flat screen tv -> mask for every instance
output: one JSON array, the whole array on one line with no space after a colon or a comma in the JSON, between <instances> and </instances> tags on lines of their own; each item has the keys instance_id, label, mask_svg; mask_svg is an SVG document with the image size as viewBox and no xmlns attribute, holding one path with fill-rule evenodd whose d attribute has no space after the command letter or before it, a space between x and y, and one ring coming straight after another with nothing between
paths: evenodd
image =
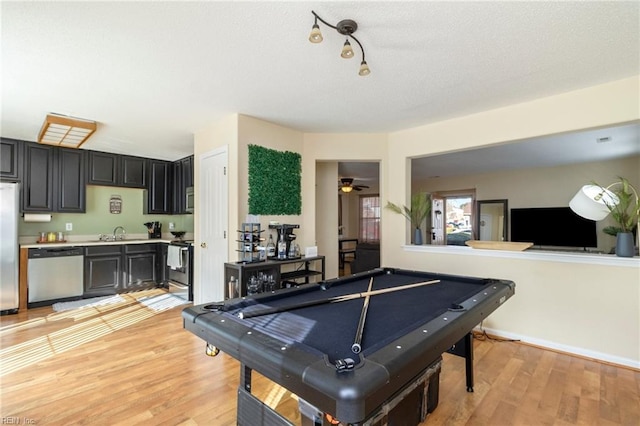
<instances>
[{"instance_id":1,"label":"flat screen tv","mask_svg":"<svg viewBox=\"0 0 640 426\"><path fill-rule=\"evenodd\" d=\"M548 208L512 208L510 221L511 229L511 241L518 242L531 242L535 245L540 246L570 247L589 248L597 247L596 222L583 218L574 213L569 207L552 207Z\"/></svg>"}]
</instances>

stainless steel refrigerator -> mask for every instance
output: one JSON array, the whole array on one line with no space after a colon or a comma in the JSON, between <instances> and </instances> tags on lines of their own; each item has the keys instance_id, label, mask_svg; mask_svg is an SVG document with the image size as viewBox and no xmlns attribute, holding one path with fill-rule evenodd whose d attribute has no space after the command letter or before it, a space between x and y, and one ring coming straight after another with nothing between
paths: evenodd
<instances>
[{"instance_id":1,"label":"stainless steel refrigerator","mask_svg":"<svg viewBox=\"0 0 640 426\"><path fill-rule=\"evenodd\" d=\"M19 253L18 242L19 188L17 183L0 183L0 314L15 313L18 311L19 301L19 276L18 272L19 266Z\"/></svg>"}]
</instances>

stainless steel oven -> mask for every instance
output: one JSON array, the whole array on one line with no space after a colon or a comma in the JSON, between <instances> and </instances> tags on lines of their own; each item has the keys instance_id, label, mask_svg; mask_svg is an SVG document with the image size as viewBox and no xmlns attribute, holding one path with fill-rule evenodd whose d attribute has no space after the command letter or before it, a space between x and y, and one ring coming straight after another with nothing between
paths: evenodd
<instances>
[{"instance_id":1,"label":"stainless steel oven","mask_svg":"<svg viewBox=\"0 0 640 426\"><path fill-rule=\"evenodd\" d=\"M167 266L169 270L169 277L168 284L170 292L189 301L193 301L193 243L189 241L173 241L168 245L167 260Z\"/></svg>"}]
</instances>

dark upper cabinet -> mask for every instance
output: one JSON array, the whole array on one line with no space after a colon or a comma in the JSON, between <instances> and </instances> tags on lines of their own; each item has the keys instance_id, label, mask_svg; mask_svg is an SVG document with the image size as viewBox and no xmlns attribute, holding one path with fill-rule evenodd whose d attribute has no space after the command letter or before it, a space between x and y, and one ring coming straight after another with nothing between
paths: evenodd
<instances>
[{"instance_id":1,"label":"dark upper cabinet","mask_svg":"<svg viewBox=\"0 0 640 426\"><path fill-rule=\"evenodd\" d=\"M59 212L80 213L84 213L86 209L85 160L86 151L75 149L59 148L56 151L57 160L56 161L58 181L57 182L57 188L54 187L56 197L54 205L54 209Z\"/></svg>"},{"instance_id":2,"label":"dark upper cabinet","mask_svg":"<svg viewBox=\"0 0 640 426\"><path fill-rule=\"evenodd\" d=\"M119 176L119 186L142 188L146 188L147 178L147 170L149 161L147 158L128 156L120 156L120 168L121 172Z\"/></svg>"},{"instance_id":3,"label":"dark upper cabinet","mask_svg":"<svg viewBox=\"0 0 640 426\"><path fill-rule=\"evenodd\" d=\"M184 212L185 203L183 199L184 196L182 186L183 179L182 170L182 161L175 161L173 164L173 176L172 185L173 189L172 196L173 203L172 204L174 214L180 214Z\"/></svg>"},{"instance_id":4,"label":"dark upper cabinet","mask_svg":"<svg viewBox=\"0 0 640 426\"><path fill-rule=\"evenodd\" d=\"M89 151L89 170L87 183L90 184L110 186L117 186L118 182L119 164L119 155L115 154L96 151Z\"/></svg>"},{"instance_id":5,"label":"dark upper cabinet","mask_svg":"<svg viewBox=\"0 0 640 426\"><path fill-rule=\"evenodd\" d=\"M21 177L22 161L22 151L23 143L20 141L2 138L0 141L0 179L7 181L20 181Z\"/></svg>"},{"instance_id":6,"label":"dark upper cabinet","mask_svg":"<svg viewBox=\"0 0 640 426\"><path fill-rule=\"evenodd\" d=\"M173 166L171 162L156 160L149 160L149 175L148 188L145 192L144 210L144 214L172 214L172 198Z\"/></svg>"},{"instance_id":7,"label":"dark upper cabinet","mask_svg":"<svg viewBox=\"0 0 640 426\"><path fill-rule=\"evenodd\" d=\"M32 143L24 143L24 172L22 190L22 210L26 212L59 212L82 213L86 211L85 160L86 152L82 150L63 148Z\"/></svg>"},{"instance_id":8,"label":"dark upper cabinet","mask_svg":"<svg viewBox=\"0 0 640 426\"><path fill-rule=\"evenodd\" d=\"M24 148L24 171L22 193L23 211L30 212L52 212L54 209L54 156L55 152L53 146L48 146L31 143L25 143Z\"/></svg>"},{"instance_id":9,"label":"dark upper cabinet","mask_svg":"<svg viewBox=\"0 0 640 426\"><path fill-rule=\"evenodd\" d=\"M186 188L193 186L194 179L193 164L193 156L189 156L173 163L173 170L174 174L173 179L173 212L176 214L186 214Z\"/></svg>"},{"instance_id":10,"label":"dark upper cabinet","mask_svg":"<svg viewBox=\"0 0 640 426\"><path fill-rule=\"evenodd\" d=\"M192 187L194 183L194 171L193 162L194 156L190 156L180 160L182 167L182 186L185 188Z\"/></svg>"},{"instance_id":11,"label":"dark upper cabinet","mask_svg":"<svg viewBox=\"0 0 640 426\"><path fill-rule=\"evenodd\" d=\"M89 151L89 163L88 184L108 186L130 187L137 188L145 188L147 180L147 171L149 159L141 157L136 157L96 151Z\"/></svg>"}]
</instances>

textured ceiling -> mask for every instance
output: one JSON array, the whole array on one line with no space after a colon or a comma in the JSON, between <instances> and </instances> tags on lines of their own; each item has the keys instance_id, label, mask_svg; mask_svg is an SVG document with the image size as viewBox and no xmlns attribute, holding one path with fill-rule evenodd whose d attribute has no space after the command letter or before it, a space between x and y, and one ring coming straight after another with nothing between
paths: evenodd
<instances>
[{"instance_id":1,"label":"textured ceiling","mask_svg":"<svg viewBox=\"0 0 640 426\"><path fill-rule=\"evenodd\" d=\"M244 2L1 2L2 67L2 137L35 140L46 113L55 112L98 121L99 129L84 147L173 160L192 153L193 134L230 113L242 113L306 132L388 132L573 90L640 74L639 2ZM360 25L356 35L364 46L372 75L358 77L359 50L353 60L338 57L344 37L321 25L325 41L314 46L307 39L313 20L312 9L331 24L350 17Z\"/></svg>"}]
</instances>

